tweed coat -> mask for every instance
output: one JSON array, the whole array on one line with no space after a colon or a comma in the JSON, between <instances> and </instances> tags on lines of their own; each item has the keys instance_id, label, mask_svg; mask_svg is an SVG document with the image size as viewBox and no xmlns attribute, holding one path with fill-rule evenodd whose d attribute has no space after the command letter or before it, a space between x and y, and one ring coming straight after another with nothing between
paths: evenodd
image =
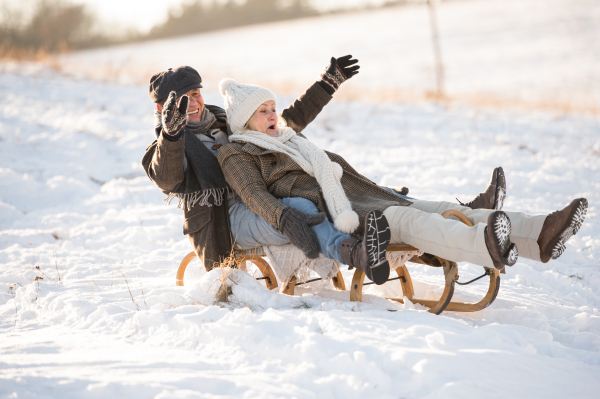
<instances>
[{"instance_id":1,"label":"tweed coat","mask_svg":"<svg viewBox=\"0 0 600 399\"><path fill-rule=\"evenodd\" d=\"M183 209L184 215L183 234L188 235L196 253L202 261L208 271L215 264L230 256L232 245L231 235L226 200L222 206L201 206L197 205L189 209ZM184 140L169 141L161 131L157 139L147 148L142 161L142 165L148 176L166 195L178 186L195 177L192 168L184 169ZM303 94L280 114L289 126L300 131L313 121L323 108L333 98L316 82ZM217 120L211 128L218 128L227 133L227 125L222 121Z\"/></svg>"},{"instance_id":2,"label":"tweed coat","mask_svg":"<svg viewBox=\"0 0 600 399\"><path fill-rule=\"evenodd\" d=\"M227 181L240 196L249 209L262 217L280 231L279 224L282 212L287 208L276 198L297 197L306 198L314 203L321 212L325 212L329 220L333 221L327 208L325 200L317 180L306 173L289 155L270 150L266 150L251 143L229 143L218 152L218 159ZM359 215L360 227L353 233L360 237L364 230L364 220L367 213L372 210L383 210L391 206L406 206L413 203L384 189L357 172L339 155L325 151L330 160L340 164L344 172L340 181L353 210ZM305 138L298 130L294 129L300 136Z\"/></svg>"}]
</instances>

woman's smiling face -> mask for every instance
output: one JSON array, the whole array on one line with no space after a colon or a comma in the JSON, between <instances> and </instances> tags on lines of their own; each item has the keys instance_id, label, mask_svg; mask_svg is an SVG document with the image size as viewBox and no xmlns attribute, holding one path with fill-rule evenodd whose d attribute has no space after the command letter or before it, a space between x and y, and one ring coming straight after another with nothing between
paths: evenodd
<instances>
[{"instance_id":1,"label":"woman's smiling face","mask_svg":"<svg viewBox=\"0 0 600 399\"><path fill-rule=\"evenodd\" d=\"M273 137L277 137L277 124L278 120L276 110L276 102L269 100L259 106L253 115L252 115L247 124L250 129L256 131L266 134Z\"/></svg>"}]
</instances>

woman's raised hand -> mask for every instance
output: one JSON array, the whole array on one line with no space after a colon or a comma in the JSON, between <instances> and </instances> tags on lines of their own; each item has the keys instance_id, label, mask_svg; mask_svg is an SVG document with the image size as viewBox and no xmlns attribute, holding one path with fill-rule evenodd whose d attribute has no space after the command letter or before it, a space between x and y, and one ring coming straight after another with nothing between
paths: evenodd
<instances>
[{"instance_id":1,"label":"woman's raised hand","mask_svg":"<svg viewBox=\"0 0 600 399\"><path fill-rule=\"evenodd\" d=\"M332 96L343 82L349 79L353 76L359 73L359 69L358 60L352 58L352 55L348 55L338 58L332 57L329 64L321 74L321 80L319 80L320 85Z\"/></svg>"},{"instance_id":2,"label":"woman's raised hand","mask_svg":"<svg viewBox=\"0 0 600 399\"><path fill-rule=\"evenodd\" d=\"M337 65L341 70L346 79L346 80L359 73L358 69L361 67L359 65L355 65L359 61L356 59L352 59L352 55L348 55L341 57L337 58L336 61Z\"/></svg>"}]
</instances>

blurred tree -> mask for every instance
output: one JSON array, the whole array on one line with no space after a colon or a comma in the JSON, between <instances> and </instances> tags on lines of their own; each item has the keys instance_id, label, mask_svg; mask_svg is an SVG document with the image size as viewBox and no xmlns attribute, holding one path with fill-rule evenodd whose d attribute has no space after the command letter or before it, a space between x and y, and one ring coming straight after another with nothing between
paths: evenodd
<instances>
[{"instance_id":1,"label":"blurred tree","mask_svg":"<svg viewBox=\"0 0 600 399\"><path fill-rule=\"evenodd\" d=\"M318 13L310 7L308 0L247 0L243 2L228 1L224 3L220 2L196 0L195 2L184 4L179 10L171 9L167 19L163 24L157 26L150 31L147 38L153 38L173 36L196 33L239 26L311 16Z\"/></svg>"},{"instance_id":2,"label":"blurred tree","mask_svg":"<svg viewBox=\"0 0 600 399\"><path fill-rule=\"evenodd\" d=\"M61 0L35 0L30 7L11 8L5 1L0 5L0 44L4 55L11 54L15 55L22 54L29 54L37 52L54 52L103 44L107 44L107 39L94 31L95 18L83 4L71 4Z\"/></svg>"}]
</instances>

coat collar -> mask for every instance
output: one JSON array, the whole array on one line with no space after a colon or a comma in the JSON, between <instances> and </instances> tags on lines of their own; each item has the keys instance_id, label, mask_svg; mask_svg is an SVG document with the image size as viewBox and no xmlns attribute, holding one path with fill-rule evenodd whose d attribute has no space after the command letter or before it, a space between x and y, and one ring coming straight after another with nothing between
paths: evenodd
<instances>
[{"instance_id":1,"label":"coat collar","mask_svg":"<svg viewBox=\"0 0 600 399\"><path fill-rule=\"evenodd\" d=\"M242 152L243 151L252 155L259 156L276 153L281 154L281 152L273 150L265 149L254 144L250 143L245 143L242 148Z\"/></svg>"}]
</instances>

